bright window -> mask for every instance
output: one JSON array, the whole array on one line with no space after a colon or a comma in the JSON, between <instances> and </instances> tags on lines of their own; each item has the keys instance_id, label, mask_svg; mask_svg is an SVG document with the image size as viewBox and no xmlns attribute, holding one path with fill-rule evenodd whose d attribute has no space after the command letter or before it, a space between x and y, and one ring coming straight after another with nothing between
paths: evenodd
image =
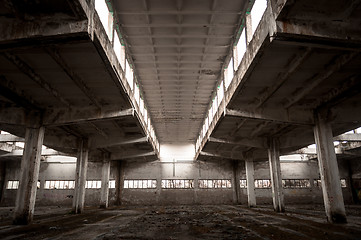
<instances>
[{"instance_id":1,"label":"bright window","mask_svg":"<svg viewBox=\"0 0 361 240\"><path fill-rule=\"evenodd\" d=\"M128 83L130 86L131 90L133 90L133 82L134 80L133 71L129 64L128 60L126 58L126 66L125 70L126 78L128 82Z\"/></svg>"},{"instance_id":2,"label":"bright window","mask_svg":"<svg viewBox=\"0 0 361 240\"><path fill-rule=\"evenodd\" d=\"M233 58L231 58L227 67L225 70L224 76L225 80L226 88L227 90L233 78L234 73L233 72Z\"/></svg>"},{"instance_id":3,"label":"bright window","mask_svg":"<svg viewBox=\"0 0 361 240\"><path fill-rule=\"evenodd\" d=\"M198 181L198 184L199 188L208 188L206 189L213 188L230 188L232 187L231 180L227 179L202 179Z\"/></svg>"},{"instance_id":4,"label":"bright window","mask_svg":"<svg viewBox=\"0 0 361 240\"><path fill-rule=\"evenodd\" d=\"M125 47L121 45L120 40L117 34L116 35L114 39L114 50L118 60L121 66L123 71L125 72L125 68L124 64L125 60Z\"/></svg>"},{"instance_id":5,"label":"bright window","mask_svg":"<svg viewBox=\"0 0 361 240\"><path fill-rule=\"evenodd\" d=\"M311 187L309 179L283 179L282 182L283 188L309 188Z\"/></svg>"},{"instance_id":6,"label":"bright window","mask_svg":"<svg viewBox=\"0 0 361 240\"><path fill-rule=\"evenodd\" d=\"M251 11L252 25L252 38L255 31L256 30L259 23L262 18L263 15L267 7L267 0L256 0L253 6Z\"/></svg>"},{"instance_id":7,"label":"bright window","mask_svg":"<svg viewBox=\"0 0 361 240\"><path fill-rule=\"evenodd\" d=\"M124 180L124 188L127 189L155 189L157 186L157 180L151 179L141 179L143 180L137 179L139 180Z\"/></svg>"},{"instance_id":8,"label":"bright window","mask_svg":"<svg viewBox=\"0 0 361 240\"><path fill-rule=\"evenodd\" d=\"M45 182L45 189L74 189L75 183L75 181L73 180L48 180L46 181Z\"/></svg>"},{"instance_id":9,"label":"bright window","mask_svg":"<svg viewBox=\"0 0 361 240\"><path fill-rule=\"evenodd\" d=\"M109 11L106 3L105 0L96 0L95 3L95 8L97 12L101 22L110 40L111 38L112 40L113 21L113 17L111 13Z\"/></svg>"},{"instance_id":10,"label":"bright window","mask_svg":"<svg viewBox=\"0 0 361 240\"><path fill-rule=\"evenodd\" d=\"M6 189L18 189L19 183L19 181L17 180L10 180L7 182L7 186Z\"/></svg>"},{"instance_id":11,"label":"bright window","mask_svg":"<svg viewBox=\"0 0 361 240\"><path fill-rule=\"evenodd\" d=\"M259 180L255 180L255 188L271 188L271 180L267 179L257 179Z\"/></svg>"},{"instance_id":12,"label":"bright window","mask_svg":"<svg viewBox=\"0 0 361 240\"><path fill-rule=\"evenodd\" d=\"M240 179L240 188L247 188L247 180L245 179Z\"/></svg>"},{"instance_id":13,"label":"bright window","mask_svg":"<svg viewBox=\"0 0 361 240\"><path fill-rule=\"evenodd\" d=\"M100 189L101 187L101 180L87 180L86 183L85 188L92 189Z\"/></svg>"},{"instance_id":14,"label":"bright window","mask_svg":"<svg viewBox=\"0 0 361 240\"><path fill-rule=\"evenodd\" d=\"M187 189L194 188L193 185L193 180L191 179L163 179L161 183L162 188L165 189Z\"/></svg>"},{"instance_id":15,"label":"bright window","mask_svg":"<svg viewBox=\"0 0 361 240\"><path fill-rule=\"evenodd\" d=\"M218 85L217 92L217 101L218 101L217 103L218 107L221 103L223 99L224 95L224 85L223 80L219 86Z\"/></svg>"},{"instance_id":16,"label":"bright window","mask_svg":"<svg viewBox=\"0 0 361 240\"><path fill-rule=\"evenodd\" d=\"M109 187L110 189L114 189L115 187L115 180L110 180L109 183Z\"/></svg>"},{"instance_id":17,"label":"bright window","mask_svg":"<svg viewBox=\"0 0 361 240\"><path fill-rule=\"evenodd\" d=\"M235 59L236 65L237 70L245 52L246 52L246 40L245 29L243 29L242 33L239 39L235 49L234 49L236 53L237 59Z\"/></svg>"}]
</instances>

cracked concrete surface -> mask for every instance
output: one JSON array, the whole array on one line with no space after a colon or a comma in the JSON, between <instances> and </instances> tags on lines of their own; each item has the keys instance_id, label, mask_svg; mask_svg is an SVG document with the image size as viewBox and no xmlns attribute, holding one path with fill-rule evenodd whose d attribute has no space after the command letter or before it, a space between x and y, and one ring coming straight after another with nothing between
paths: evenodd
<instances>
[{"instance_id":1,"label":"cracked concrete surface","mask_svg":"<svg viewBox=\"0 0 361 240\"><path fill-rule=\"evenodd\" d=\"M322 205L300 205L288 206L285 213L275 213L270 205L250 209L244 206L234 205L184 205L182 206L138 206L114 207L107 209L86 208L84 214L76 215L70 214L70 208L40 207L36 210L33 224L26 226L17 226L11 225L12 208L0 208L1 219L0 232L1 239L92 239L96 240L115 239L338 239L361 239L361 206L347 206L348 224L332 225L327 223Z\"/></svg>"}]
</instances>

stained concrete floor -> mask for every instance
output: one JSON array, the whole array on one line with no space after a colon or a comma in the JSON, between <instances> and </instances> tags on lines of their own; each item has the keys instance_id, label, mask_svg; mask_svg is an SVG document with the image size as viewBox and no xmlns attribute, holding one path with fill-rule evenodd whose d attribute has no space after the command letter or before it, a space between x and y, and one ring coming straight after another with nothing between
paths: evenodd
<instances>
[{"instance_id":1,"label":"stained concrete floor","mask_svg":"<svg viewBox=\"0 0 361 240\"><path fill-rule=\"evenodd\" d=\"M289 240L306 239L361 239L361 205L347 206L348 223L331 225L326 222L323 206L303 205L288 206L285 213L275 213L270 206L263 206L251 209L244 206L232 205L209 205L203 206L197 205L185 206L132 206L114 207L107 209L86 208L83 214L77 215L70 214L70 208L46 207L37 207L34 216L34 222L27 226L17 226L11 225L12 208L0 208L0 239L92 239L96 240L115 239L232 239L285 239Z\"/></svg>"}]
</instances>

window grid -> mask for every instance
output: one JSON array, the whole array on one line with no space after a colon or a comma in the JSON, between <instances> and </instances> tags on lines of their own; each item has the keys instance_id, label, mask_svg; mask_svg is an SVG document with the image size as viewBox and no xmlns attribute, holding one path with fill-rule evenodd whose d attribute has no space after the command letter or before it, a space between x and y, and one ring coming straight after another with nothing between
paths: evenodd
<instances>
[{"instance_id":1,"label":"window grid","mask_svg":"<svg viewBox=\"0 0 361 240\"><path fill-rule=\"evenodd\" d=\"M87 179L85 188L90 189L100 189L101 187L101 180L88 180Z\"/></svg>"},{"instance_id":2,"label":"window grid","mask_svg":"<svg viewBox=\"0 0 361 240\"><path fill-rule=\"evenodd\" d=\"M245 179L240 179L240 188L247 188L247 180Z\"/></svg>"},{"instance_id":3,"label":"window grid","mask_svg":"<svg viewBox=\"0 0 361 240\"><path fill-rule=\"evenodd\" d=\"M73 180L47 180L46 182L45 180L45 185L44 189L74 189L75 183L75 181Z\"/></svg>"},{"instance_id":4,"label":"window grid","mask_svg":"<svg viewBox=\"0 0 361 240\"><path fill-rule=\"evenodd\" d=\"M151 179L133 179L129 180L124 180L124 188L127 189L155 189L157 186L157 180Z\"/></svg>"},{"instance_id":5,"label":"window grid","mask_svg":"<svg viewBox=\"0 0 361 240\"><path fill-rule=\"evenodd\" d=\"M322 188L322 186L321 179L314 179L314 187ZM340 183L342 188L347 188L347 184L346 179L340 179Z\"/></svg>"},{"instance_id":6,"label":"window grid","mask_svg":"<svg viewBox=\"0 0 361 240\"><path fill-rule=\"evenodd\" d=\"M310 180L308 179L284 179L283 181L282 179L282 184L283 188L288 188L292 189L297 188L310 188L311 186Z\"/></svg>"},{"instance_id":7,"label":"window grid","mask_svg":"<svg viewBox=\"0 0 361 240\"><path fill-rule=\"evenodd\" d=\"M198 180L198 184L199 188L207 189L214 188L223 188L225 189L230 188L232 187L231 180L227 179L200 179L202 180Z\"/></svg>"},{"instance_id":8,"label":"window grid","mask_svg":"<svg viewBox=\"0 0 361 240\"><path fill-rule=\"evenodd\" d=\"M189 189L194 188L193 183L193 179L163 179L161 183L161 187L164 189Z\"/></svg>"},{"instance_id":9,"label":"window grid","mask_svg":"<svg viewBox=\"0 0 361 240\"><path fill-rule=\"evenodd\" d=\"M271 180L269 179L259 179L255 180L255 188L271 188Z\"/></svg>"},{"instance_id":10,"label":"window grid","mask_svg":"<svg viewBox=\"0 0 361 240\"><path fill-rule=\"evenodd\" d=\"M7 189L18 189L19 183L19 181L17 180L9 180L7 184L6 190Z\"/></svg>"}]
</instances>

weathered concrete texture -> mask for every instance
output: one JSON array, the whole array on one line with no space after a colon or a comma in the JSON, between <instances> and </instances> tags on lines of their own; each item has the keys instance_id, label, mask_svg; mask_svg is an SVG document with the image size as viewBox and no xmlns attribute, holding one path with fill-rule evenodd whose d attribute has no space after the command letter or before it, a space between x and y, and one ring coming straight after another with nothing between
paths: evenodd
<instances>
[{"instance_id":1,"label":"weathered concrete texture","mask_svg":"<svg viewBox=\"0 0 361 240\"><path fill-rule=\"evenodd\" d=\"M253 160L248 159L248 160L245 161L246 174L247 186L247 192L248 206L251 207L255 207L256 205L255 185L254 182L254 165Z\"/></svg>"},{"instance_id":2,"label":"weathered concrete texture","mask_svg":"<svg viewBox=\"0 0 361 240\"><path fill-rule=\"evenodd\" d=\"M283 212L285 211L284 202L284 198L282 184L282 179L279 155L279 146L278 139L271 139L270 142L270 146L268 150L269 160L270 166L270 170L272 189L272 194L274 210L277 212Z\"/></svg>"},{"instance_id":3,"label":"weathered concrete texture","mask_svg":"<svg viewBox=\"0 0 361 240\"><path fill-rule=\"evenodd\" d=\"M31 222L33 217L34 210L36 197L37 185L38 180L40 163L41 153L44 135L44 127L38 128L26 128L25 141L24 152L21 161L19 184L18 190L16 196L14 218L13 224L27 224Z\"/></svg>"},{"instance_id":4,"label":"weathered concrete texture","mask_svg":"<svg viewBox=\"0 0 361 240\"><path fill-rule=\"evenodd\" d=\"M358 239L361 234L360 226L361 222L361 210L359 206L347 206L347 214L351 216L348 224L332 225L328 224L323 214L323 206L304 205L295 207L288 206L288 213L275 214L271 207L259 207L250 209L246 207L228 205L180 206L121 207L106 209L87 208L81 215L67 214L71 208L40 208L35 212L33 225L19 227L9 226L11 218L7 215L11 208L0 208L1 223L0 232L2 239L14 239L14 237L24 239L98 239L208 239L275 239L280 240L287 239L327 239L331 240L350 239Z\"/></svg>"},{"instance_id":5,"label":"weathered concrete texture","mask_svg":"<svg viewBox=\"0 0 361 240\"><path fill-rule=\"evenodd\" d=\"M328 221L338 223L342 223L347 221L346 218L344 203L341 186L339 181L340 177L334 146L332 132L331 123L326 121L325 118L318 114L315 129L314 127L315 140L317 148L317 153L322 184L323 195L325 208Z\"/></svg>"}]
</instances>

